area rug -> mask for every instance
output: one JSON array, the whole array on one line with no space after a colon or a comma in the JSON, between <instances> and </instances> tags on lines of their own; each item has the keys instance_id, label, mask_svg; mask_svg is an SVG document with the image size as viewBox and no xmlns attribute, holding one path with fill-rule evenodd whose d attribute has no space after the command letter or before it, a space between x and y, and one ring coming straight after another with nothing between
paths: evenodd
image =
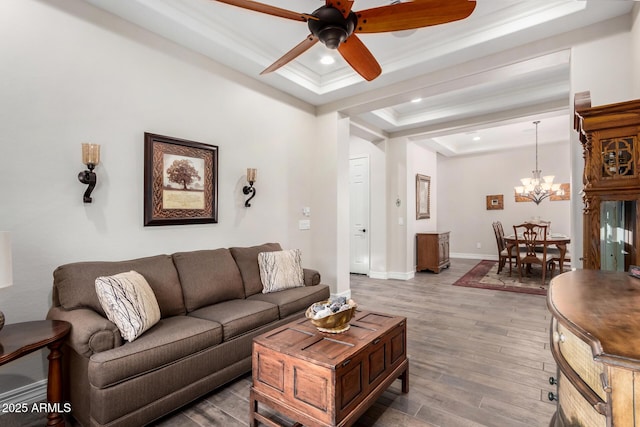
<instances>
[{"instance_id":1,"label":"area rug","mask_svg":"<svg viewBox=\"0 0 640 427\"><path fill-rule=\"evenodd\" d=\"M524 270L522 280L519 279L518 270L514 267L511 277L509 274L509 267L507 263L500 274L497 273L498 267L498 261L483 260L452 285L458 286L488 289L542 295L546 295L548 287L549 279L545 280L544 286L541 281L541 273L539 268L532 268L530 276L525 276Z\"/></svg>"}]
</instances>

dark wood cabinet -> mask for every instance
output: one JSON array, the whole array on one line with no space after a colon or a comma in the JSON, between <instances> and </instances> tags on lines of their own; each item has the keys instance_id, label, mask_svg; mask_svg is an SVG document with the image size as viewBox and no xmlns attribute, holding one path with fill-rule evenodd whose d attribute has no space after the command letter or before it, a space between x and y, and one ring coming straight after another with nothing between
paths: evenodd
<instances>
[{"instance_id":1,"label":"dark wood cabinet","mask_svg":"<svg viewBox=\"0 0 640 427\"><path fill-rule=\"evenodd\" d=\"M557 411L551 423L551 427L633 427L640 418L640 317L637 312L640 305L640 280L621 272L589 270L584 269L564 273L552 279L546 303L552 315L550 347L558 368L558 376L550 383L557 384L557 392L548 396L558 401Z\"/></svg>"},{"instance_id":2,"label":"dark wood cabinet","mask_svg":"<svg viewBox=\"0 0 640 427\"><path fill-rule=\"evenodd\" d=\"M416 235L417 271L428 270L439 273L441 269L446 268L450 266L449 251L449 232L433 232L431 233L419 233Z\"/></svg>"},{"instance_id":3,"label":"dark wood cabinet","mask_svg":"<svg viewBox=\"0 0 640 427\"><path fill-rule=\"evenodd\" d=\"M583 183L583 268L619 271L627 271L630 265L640 265L640 255L637 248L640 248L640 218L637 211L640 205L640 100L631 101L595 107L591 107L588 92L576 94L574 127L579 133L583 149L584 164Z\"/></svg>"}]
</instances>

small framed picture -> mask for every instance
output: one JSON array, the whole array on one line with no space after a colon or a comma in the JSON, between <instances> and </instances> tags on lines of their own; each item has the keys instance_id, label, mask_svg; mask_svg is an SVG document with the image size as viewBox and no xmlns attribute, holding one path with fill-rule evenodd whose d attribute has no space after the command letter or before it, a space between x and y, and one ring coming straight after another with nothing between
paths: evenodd
<instances>
[{"instance_id":1,"label":"small framed picture","mask_svg":"<svg viewBox=\"0 0 640 427\"><path fill-rule=\"evenodd\" d=\"M629 274L630 275L636 278L640 278L640 266L632 265L630 265L628 270Z\"/></svg>"},{"instance_id":2,"label":"small framed picture","mask_svg":"<svg viewBox=\"0 0 640 427\"><path fill-rule=\"evenodd\" d=\"M486 198L486 209L489 210L500 210L504 209L504 197L501 193L500 195L487 195Z\"/></svg>"},{"instance_id":3,"label":"small framed picture","mask_svg":"<svg viewBox=\"0 0 640 427\"><path fill-rule=\"evenodd\" d=\"M416 174L416 219L426 219L430 218L430 176Z\"/></svg>"}]
</instances>

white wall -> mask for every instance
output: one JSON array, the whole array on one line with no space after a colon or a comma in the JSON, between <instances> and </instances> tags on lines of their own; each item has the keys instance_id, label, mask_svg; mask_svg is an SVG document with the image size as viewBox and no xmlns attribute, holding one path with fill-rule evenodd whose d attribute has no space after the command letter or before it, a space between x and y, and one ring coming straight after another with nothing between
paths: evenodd
<instances>
[{"instance_id":1,"label":"white wall","mask_svg":"<svg viewBox=\"0 0 640 427\"><path fill-rule=\"evenodd\" d=\"M340 294L349 295L349 148L349 120L342 118L336 113L327 113L317 118L317 133L312 153L313 162L302 166L311 168L312 186L304 190L311 195L314 206L311 217L314 252L314 265L318 265L323 274L323 281L333 284L332 292Z\"/></svg>"},{"instance_id":2,"label":"white wall","mask_svg":"<svg viewBox=\"0 0 640 427\"><path fill-rule=\"evenodd\" d=\"M13 233L14 286L0 291L0 305L9 323L45 318L51 299L52 271L60 264L85 260L116 260L187 250L257 244L278 240L285 247L302 249L304 266L315 267L313 261L337 256L335 252L315 257L310 232L297 230L302 206L312 207L312 220L325 204L324 194L312 194L314 169L326 166L315 161L317 121L312 108L138 28L132 26L81 1L49 2L26 0L3 0L0 4L0 183L0 229ZM211 144L219 146L219 224L152 227L143 227L143 133L147 131ZM0 368L0 393L45 377L46 360L39 353ZM102 144L102 160L96 171L98 178L92 204L84 204L81 197L86 187L78 182L77 175L84 167L80 160L80 143L88 141ZM258 168L257 195L247 209L241 191L247 166ZM335 266L329 265L328 278L336 277ZM326 172L336 180L334 170Z\"/></svg>"},{"instance_id":3,"label":"white wall","mask_svg":"<svg viewBox=\"0 0 640 427\"><path fill-rule=\"evenodd\" d=\"M387 278L406 279L410 277L406 266L408 257L407 248L408 233L407 228L407 208L409 201L407 197L407 178L408 174L407 163L407 142L405 138L395 138L388 141L386 165L387 169L387 203L386 207L387 217L387 225L386 229L387 235Z\"/></svg>"},{"instance_id":4,"label":"white wall","mask_svg":"<svg viewBox=\"0 0 640 427\"><path fill-rule=\"evenodd\" d=\"M438 174L439 184L437 188L438 208L438 229L450 232L450 248L451 256L484 259L497 259L497 247L491 223L495 221L501 221L507 234L511 234L512 226L535 217L551 221L551 232L570 235L570 202L543 200L538 206L532 202L515 202L514 193L514 186L519 185L521 177L531 177L531 172L535 167L535 149L530 147L517 150L513 150L474 156L450 157L438 157ZM539 166L543 173L555 175L555 183L568 183L570 178L568 142L539 145ZM486 196L503 194L504 210L486 210ZM477 248L479 242L481 247Z\"/></svg>"},{"instance_id":5,"label":"white wall","mask_svg":"<svg viewBox=\"0 0 640 427\"><path fill-rule=\"evenodd\" d=\"M435 231L438 224L438 201L436 195L436 190L438 183L437 155L420 142L410 141L406 138L394 138L389 141L387 147L387 231L387 277L406 280L414 276L416 264L415 245L415 234L420 232ZM431 218L416 220L416 174L431 176Z\"/></svg>"}]
</instances>

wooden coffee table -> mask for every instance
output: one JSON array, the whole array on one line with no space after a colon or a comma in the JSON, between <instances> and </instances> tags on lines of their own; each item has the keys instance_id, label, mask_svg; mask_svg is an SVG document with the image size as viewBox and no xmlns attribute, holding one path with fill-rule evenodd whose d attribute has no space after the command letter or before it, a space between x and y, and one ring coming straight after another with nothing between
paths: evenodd
<instances>
[{"instance_id":1,"label":"wooden coffee table","mask_svg":"<svg viewBox=\"0 0 640 427\"><path fill-rule=\"evenodd\" d=\"M343 333L333 334L320 332L306 319L300 319L256 337L253 342L252 365L253 384L250 390L250 425L256 427L259 422L275 427L280 425L259 412L259 403L265 404L289 418L307 427L350 426L366 411L394 380L400 378L402 382L402 392L407 393L409 389L406 344L406 318L380 313L357 311L350 323L350 329Z\"/></svg>"}]
</instances>

